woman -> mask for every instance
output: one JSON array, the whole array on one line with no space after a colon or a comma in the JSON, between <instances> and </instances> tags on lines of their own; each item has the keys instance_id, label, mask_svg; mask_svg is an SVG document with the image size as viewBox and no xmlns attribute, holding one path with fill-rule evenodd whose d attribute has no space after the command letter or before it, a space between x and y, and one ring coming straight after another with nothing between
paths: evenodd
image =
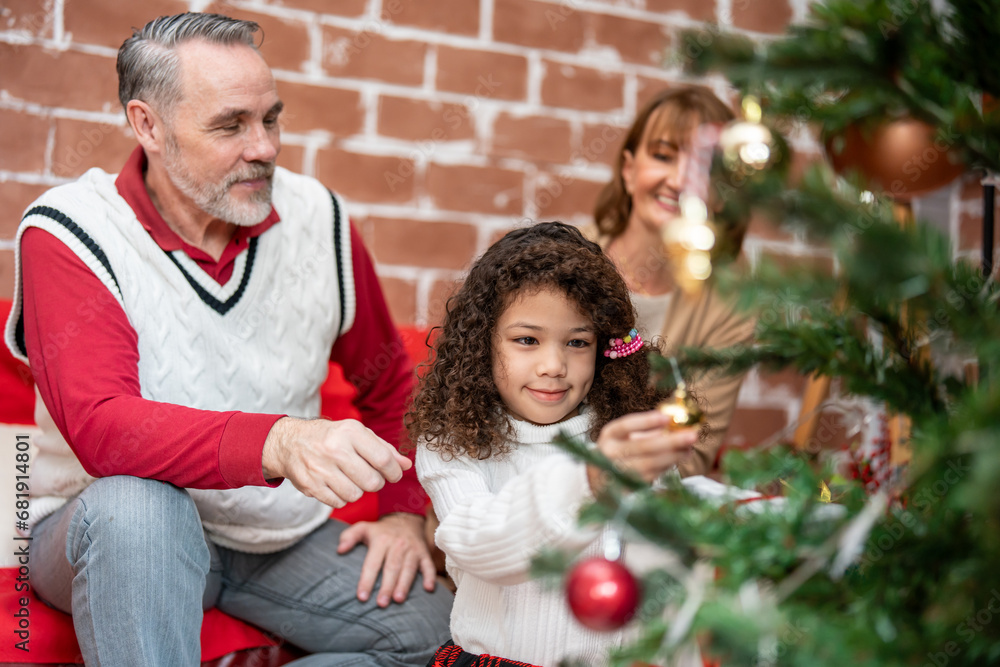
<instances>
[{"instance_id":1,"label":"woman","mask_svg":"<svg viewBox=\"0 0 1000 667\"><path fill-rule=\"evenodd\" d=\"M587 236L599 243L624 276L638 314L639 333L650 338L660 335L666 355L682 347L722 348L751 342L755 321L738 312L709 283L695 296L679 290L672 277L669 258L663 252L662 231L679 213L678 198L683 187L684 169L690 158L690 141L696 127L703 123L725 123L733 119L733 112L710 91L696 86L665 90L648 102L638 114L618 155L613 180L602 190L595 208L595 224L584 230ZM693 389L706 412L707 432L688 460L679 466L684 476L708 473L712 468L720 446L732 418L743 375L731 376L713 373L696 380Z\"/></svg>"}]
</instances>

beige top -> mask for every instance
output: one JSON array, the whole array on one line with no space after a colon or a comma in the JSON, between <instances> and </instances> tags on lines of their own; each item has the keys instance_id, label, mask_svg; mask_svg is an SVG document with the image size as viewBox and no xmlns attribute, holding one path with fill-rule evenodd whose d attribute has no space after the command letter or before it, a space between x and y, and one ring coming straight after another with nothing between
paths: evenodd
<instances>
[{"instance_id":1,"label":"beige top","mask_svg":"<svg viewBox=\"0 0 1000 667\"><path fill-rule=\"evenodd\" d=\"M645 339L652 340L658 336L665 326L666 316L672 296L670 292L660 295L648 295L632 292L631 300L636 311L636 326L639 332Z\"/></svg>"},{"instance_id":2,"label":"beige top","mask_svg":"<svg viewBox=\"0 0 1000 667\"><path fill-rule=\"evenodd\" d=\"M710 286L695 297L675 288L669 302L663 327L660 333L662 349L665 354L672 354L682 347L723 348L752 342L756 321L735 310L734 305ZM739 389L746 374L728 375L715 371L694 380L691 387L706 415L706 432L690 458L679 466L683 476L707 474L711 469L735 410ZM581 229L584 235L606 249L612 238L600 233L595 224L591 224Z\"/></svg>"}]
</instances>

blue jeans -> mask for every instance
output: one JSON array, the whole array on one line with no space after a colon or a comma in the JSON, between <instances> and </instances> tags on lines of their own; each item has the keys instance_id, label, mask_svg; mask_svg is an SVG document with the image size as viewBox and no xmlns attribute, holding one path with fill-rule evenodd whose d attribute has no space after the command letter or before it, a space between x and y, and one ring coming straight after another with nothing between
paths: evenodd
<instances>
[{"instance_id":1,"label":"blue jeans","mask_svg":"<svg viewBox=\"0 0 1000 667\"><path fill-rule=\"evenodd\" d=\"M339 536L347 524L331 520L288 549L272 554L247 554L215 545L206 540L195 505L186 491L166 483L122 475L99 479L33 529L32 555L40 561L32 570L32 585L39 596L54 607L72 613L77 636L86 665L196 666L200 661L200 633L203 609L214 606L313 654L290 664L297 666L425 665L438 647L449 638L450 593L439 586L433 594L423 590L418 576L406 602L383 608L356 600L356 590L366 549L361 546L342 556L336 553Z\"/></svg>"}]
</instances>

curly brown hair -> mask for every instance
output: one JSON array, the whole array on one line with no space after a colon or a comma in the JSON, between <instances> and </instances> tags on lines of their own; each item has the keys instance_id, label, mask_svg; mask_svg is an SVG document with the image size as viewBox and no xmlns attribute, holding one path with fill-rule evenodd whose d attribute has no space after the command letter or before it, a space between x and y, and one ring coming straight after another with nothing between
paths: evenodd
<instances>
[{"instance_id":1,"label":"curly brown hair","mask_svg":"<svg viewBox=\"0 0 1000 667\"><path fill-rule=\"evenodd\" d=\"M575 227L559 222L544 222L510 232L491 246L471 269L461 289L447 301L446 317L432 348L434 352L419 383L411 407L404 419L412 443L424 441L432 450L482 459L507 452L513 427L493 379L492 363L497 321L521 291L554 288L562 292L592 319L598 347L593 384L587 398L593 421L590 435L595 441L601 428L609 421L626 414L653 408L664 395L649 383L649 352L656 350L646 343L638 353L612 360L602 354L609 339L621 337L635 326L636 315L626 286L619 273L598 245L586 239Z\"/></svg>"}]
</instances>

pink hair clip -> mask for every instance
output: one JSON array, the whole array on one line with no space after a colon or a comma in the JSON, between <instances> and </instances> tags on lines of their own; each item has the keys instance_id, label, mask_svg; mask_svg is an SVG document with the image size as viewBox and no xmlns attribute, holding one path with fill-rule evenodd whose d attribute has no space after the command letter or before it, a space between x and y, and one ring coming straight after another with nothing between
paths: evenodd
<instances>
[{"instance_id":1,"label":"pink hair clip","mask_svg":"<svg viewBox=\"0 0 1000 667\"><path fill-rule=\"evenodd\" d=\"M642 346L643 341L634 327L627 335L622 338L614 339L609 339L609 349L604 351L604 356L614 359L627 356L639 350Z\"/></svg>"}]
</instances>

